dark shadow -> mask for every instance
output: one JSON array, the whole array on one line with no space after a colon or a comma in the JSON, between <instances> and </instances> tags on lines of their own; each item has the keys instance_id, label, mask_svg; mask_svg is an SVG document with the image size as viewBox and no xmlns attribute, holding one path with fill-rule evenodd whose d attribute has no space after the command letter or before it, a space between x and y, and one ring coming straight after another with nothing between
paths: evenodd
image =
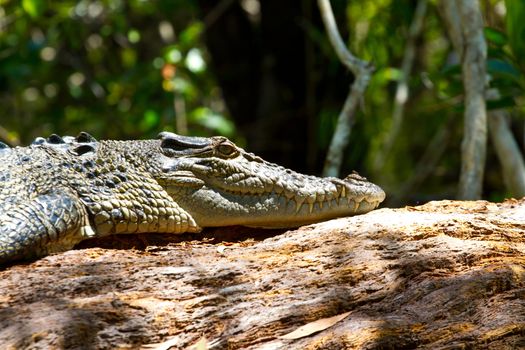
<instances>
[{"instance_id":1,"label":"dark shadow","mask_svg":"<svg viewBox=\"0 0 525 350\"><path fill-rule=\"evenodd\" d=\"M108 249L131 249L146 250L150 247L157 246L164 246L186 242L190 242L194 244L240 243L249 240L256 242L279 235L290 229L266 229L252 228L241 226L230 226L228 227L207 228L199 233L184 233L180 234L158 233L136 234L123 234L85 240L76 245L74 249L81 249L98 247Z\"/></svg>"}]
</instances>

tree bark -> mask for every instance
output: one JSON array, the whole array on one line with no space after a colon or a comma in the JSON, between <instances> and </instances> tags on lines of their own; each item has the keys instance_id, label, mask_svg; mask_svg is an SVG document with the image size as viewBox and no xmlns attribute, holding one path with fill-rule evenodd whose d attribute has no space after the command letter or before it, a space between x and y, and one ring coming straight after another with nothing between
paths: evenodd
<instances>
[{"instance_id":1,"label":"tree bark","mask_svg":"<svg viewBox=\"0 0 525 350\"><path fill-rule=\"evenodd\" d=\"M483 22L478 1L474 0L457 1L461 24L461 32L463 39L464 49L460 51L462 66L462 75L465 94L464 133L462 144L461 168L458 192L458 199L481 199L485 161L487 138L487 118L485 105L486 73L486 61L487 49L483 31Z\"/></svg>"},{"instance_id":2,"label":"tree bark","mask_svg":"<svg viewBox=\"0 0 525 350\"><path fill-rule=\"evenodd\" d=\"M304 227L262 240L266 232L252 229L237 229L236 239L230 228L205 232L199 236L182 236L196 241L178 241L172 236L147 235L111 238L89 242L79 249L47 257L29 264L17 264L0 271L0 343L3 348L47 349L52 348L102 348L183 349L198 344L198 349L363 349L416 348L420 349L469 348L514 349L525 346L525 201L510 200L500 204L485 202L432 202L423 206L400 209L380 209L366 215L329 221Z\"/></svg>"}]
</instances>

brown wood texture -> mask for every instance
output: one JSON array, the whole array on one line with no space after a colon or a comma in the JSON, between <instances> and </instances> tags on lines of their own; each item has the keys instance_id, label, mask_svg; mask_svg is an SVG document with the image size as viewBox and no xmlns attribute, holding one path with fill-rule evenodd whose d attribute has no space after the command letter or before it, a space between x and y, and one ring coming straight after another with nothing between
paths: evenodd
<instances>
[{"instance_id":1,"label":"brown wood texture","mask_svg":"<svg viewBox=\"0 0 525 350\"><path fill-rule=\"evenodd\" d=\"M509 200L503 203L443 201L399 209L380 209L366 215L329 221L289 231L267 233L252 229L224 229L212 231L188 241L152 236L126 236L88 243L79 249L47 257L32 263L9 266L0 271L0 343L2 349L99 348L185 349L193 345L195 349L499 349L525 348L525 201ZM279 338L303 326L318 333L292 339ZM257 239L241 240L251 236Z\"/></svg>"}]
</instances>

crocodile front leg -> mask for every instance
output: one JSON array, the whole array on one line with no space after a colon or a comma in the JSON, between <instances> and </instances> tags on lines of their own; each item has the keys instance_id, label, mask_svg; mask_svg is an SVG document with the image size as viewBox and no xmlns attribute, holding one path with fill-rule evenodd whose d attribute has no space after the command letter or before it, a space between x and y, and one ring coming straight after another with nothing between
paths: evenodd
<instances>
[{"instance_id":1,"label":"crocodile front leg","mask_svg":"<svg viewBox=\"0 0 525 350\"><path fill-rule=\"evenodd\" d=\"M30 259L43 256L51 253L70 249L77 243L93 234L88 222L86 210L78 198L64 190L56 190L52 193L40 195L33 199L22 201L10 207L8 211L0 214L0 264L12 261Z\"/></svg>"},{"instance_id":2,"label":"crocodile front leg","mask_svg":"<svg viewBox=\"0 0 525 350\"><path fill-rule=\"evenodd\" d=\"M100 203L94 202L84 202L92 220L92 224L99 237L115 234L156 233L172 233L176 234L188 232L198 232L202 229L195 223L194 219L175 202L169 198L153 198L153 192L150 192L149 196L145 194L140 196L135 200L119 199L117 194L110 200L104 200ZM160 196L160 191L154 194Z\"/></svg>"}]
</instances>

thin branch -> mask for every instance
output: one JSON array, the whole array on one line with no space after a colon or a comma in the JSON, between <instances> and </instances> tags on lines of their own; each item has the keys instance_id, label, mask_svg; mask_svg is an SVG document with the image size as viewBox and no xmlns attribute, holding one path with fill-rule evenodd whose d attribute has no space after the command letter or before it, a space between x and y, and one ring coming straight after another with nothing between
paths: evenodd
<instances>
[{"instance_id":1,"label":"thin branch","mask_svg":"<svg viewBox=\"0 0 525 350\"><path fill-rule=\"evenodd\" d=\"M318 5L320 9L323 21L330 41L340 61L351 71L356 75L359 74L359 70L367 70L369 66L368 62L361 60L353 55L348 49L340 35L337 26L329 0L318 0Z\"/></svg>"},{"instance_id":2,"label":"thin branch","mask_svg":"<svg viewBox=\"0 0 525 350\"><path fill-rule=\"evenodd\" d=\"M330 41L336 52L339 59L355 76L355 80L346 99L344 106L339 115L337 125L327 155L323 172L323 176L338 176L341 167L344 150L348 144L352 126L354 122L356 109L365 91L370 79L372 73L374 69L369 63L354 56L348 49L340 36L329 0L318 0L318 4L324 24Z\"/></svg>"},{"instance_id":3,"label":"thin branch","mask_svg":"<svg viewBox=\"0 0 525 350\"><path fill-rule=\"evenodd\" d=\"M419 0L417 4L409 31L402 62L401 69L401 76L397 83L392 116L392 122L390 131L387 135L383 148L376 156L374 163L374 170L380 170L389 154L398 135L401 129L404 117L404 108L408 99L409 95L408 79L413 65L416 49L416 40L419 36L423 27L424 19L427 8L427 0Z\"/></svg>"},{"instance_id":4,"label":"thin branch","mask_svg":"<svg viewBox=\"0 0 525 350\"><path fill-rule=\"evenodd\" d=\"M505 110L493 110L488 115L488 122L491 139L501 164L504 181L512 196L520 198L525 196L525 166L523 158L518 145L508 125L507 114Z\"/></svg>"}]
</instances>

